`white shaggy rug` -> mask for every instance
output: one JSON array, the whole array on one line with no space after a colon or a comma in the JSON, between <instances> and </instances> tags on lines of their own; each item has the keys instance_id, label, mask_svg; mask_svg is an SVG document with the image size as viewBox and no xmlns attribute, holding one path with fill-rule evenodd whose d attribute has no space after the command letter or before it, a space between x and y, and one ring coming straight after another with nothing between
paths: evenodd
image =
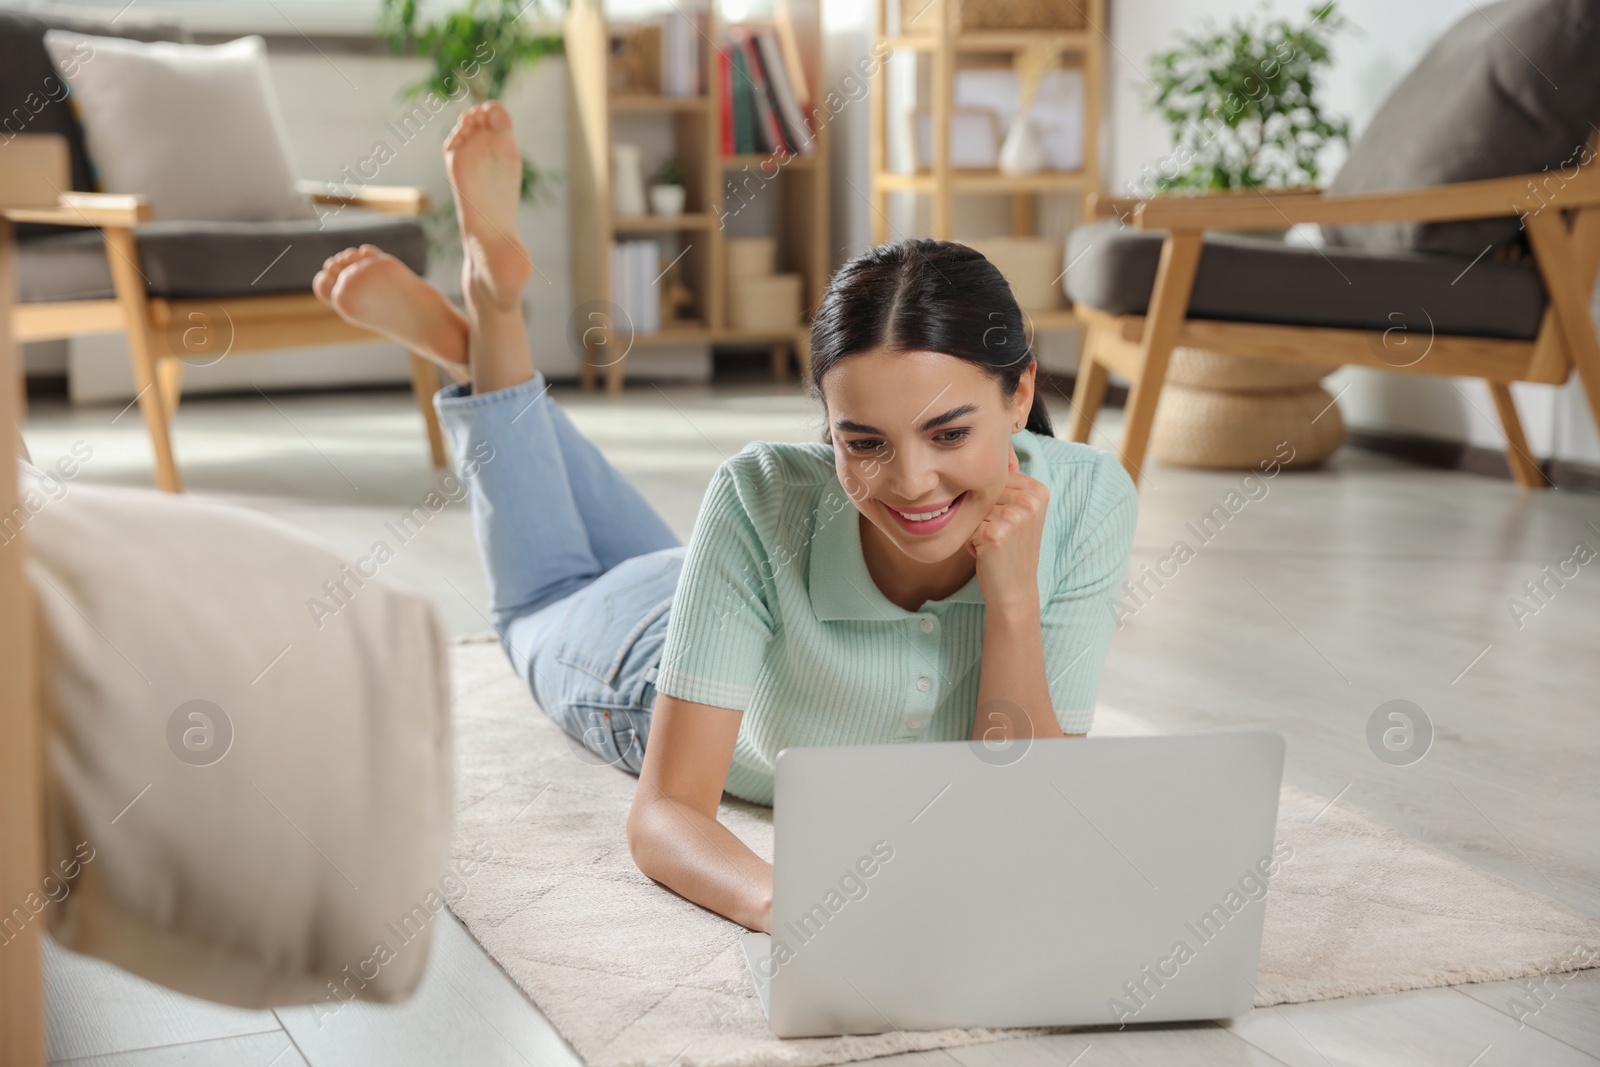
<instances>
[{"instance_id":1,"label":"white shaggy rug","mask_svg":"<svg viewBox=\"0 0 1600 1067\"><path fill-rule=\"evenodd\" d=\"M484 948L525 991L590 1067L740 1067L832 1064L915 1050L988 1042L1051 1032L1043 1029L957 1029L829 1038L777 1039L766 1026L740 947L741 928L653 883L634 867L625 839L625 821L636 779L621 770L581 757L562 730L538 708L491 634L462 640L452 648L458 780L453 852L466 859L484 841L495 851L453 909ZM1571 970L1577 945L1592 967L1600 947L1600 922L1410 838L1348 806L1284 786L1276 839L1295 847L1267 895L1256 1006L1504 979ZM731 800L722 805L722 821L759 855L772 858L771 810ZM1135 718L1102 707L1096 714L1093 735L1156 732Z\"/></svg>"}]
</instances>

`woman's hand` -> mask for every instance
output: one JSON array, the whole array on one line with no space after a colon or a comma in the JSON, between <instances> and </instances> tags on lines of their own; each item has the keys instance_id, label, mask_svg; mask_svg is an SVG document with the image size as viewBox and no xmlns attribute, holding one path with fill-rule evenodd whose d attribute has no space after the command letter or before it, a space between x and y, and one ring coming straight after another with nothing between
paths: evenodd
<instances>
[{"instance_id":1,"label":"woman's hand","mask_svg":"<svg viewBox=\"0 0 1600 1067\"><path fill-rule=\"evenodd\" d=\"M1037 577L1042 536L1049 490L1045 484L1022 473L1015 450L1012 445L1006 483L987 516L982 520L967 543L966 548L977 560L977 574L987 607L991 609L1018 609L1036 615L1038 607Z\"/></svg>"}]
</instances>

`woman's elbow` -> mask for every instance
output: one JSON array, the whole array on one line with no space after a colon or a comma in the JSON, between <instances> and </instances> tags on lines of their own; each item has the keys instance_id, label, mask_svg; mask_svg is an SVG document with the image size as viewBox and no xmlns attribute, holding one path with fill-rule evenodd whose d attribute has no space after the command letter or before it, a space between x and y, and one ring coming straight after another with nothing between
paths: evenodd
<instances>
[{"instance_id":1,"label":"woman's elbow","mask_svg":"<svg viewBox=\"0 0 1600 1067\"><path fill-rule=\"evenodd\" d=\"M636 791L626 822L626 835L631 856L641 872L651 876L650 859L652 853L652 839L650 823L649 801Z\"/></svg>"}]
</instances>

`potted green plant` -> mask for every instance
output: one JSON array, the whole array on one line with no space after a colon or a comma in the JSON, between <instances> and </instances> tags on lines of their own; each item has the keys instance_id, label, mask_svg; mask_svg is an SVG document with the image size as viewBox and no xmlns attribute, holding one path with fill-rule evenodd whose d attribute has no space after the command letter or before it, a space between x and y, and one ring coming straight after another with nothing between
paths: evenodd
<instances>
[{"instance_id":1,"label":"potted green plant","mask_svg":"<svg viewBox=\"0 0 1600 1067\"><path fill-rule=\"evenodd\" d=\"M481 102L501 98L512 75L564 50L563 36L556 32L544 32L556 25L566 0L468 0L458 8L427 20L422 17L418 0L381 0L380 29L393 54L416 54L431 60L433 69L401 92L405 100L428 96L430 109L436 100ZM447 203L433 210L428 219L434 247L442 251L455 245L454 209ZM555 172L541 169L525 158L523 162L522 197L528 201L542 196L559 177Z\"/></svg>"},{"instance_id":2,"label":"potted green plant","mask_svg":"<svg viewBox=\"0 0 1600 1067\"><path fill-rule=\"evenodd\" d=\"M686 201L685 168L682 159L676 156L670 156L661 162L653 176L649 192L649 198L652 211L659 216L675 216L683 213Z\"/></svg>"},{"instance_id":3,"label":"potted green plant","mask_svg":"<svg viewBox=\"0 0 1600 1067\"><path fill-rule=\"evenodd\" d=\"M1311 185L1320 178L1319 155L1332 143L1348 144L1348 123L1326 114L1318 99L1316 78L1331 62L1330 39L1347 24L1333 1L1313 6L1305 23L1262 15L1237 18L1222 28L1180 34L1177 46L1149 58L1150 104L1170 125L1175 147L1155 168L1146 167L1138 184L1138 195ZM1154 457L1179 466L1252 468L1287 440L1294 448L1292 466L1314 465L1333 453L1345 439L1337 403L1318 383L1337 366L1282 363L1178 346L1173 352L1149 445ZM1283 239L1288 230L1257 231L1248 236Z\"/></svg>"},{"instance_id":4,"label":"potted green plant","mask_svg":"<svg viewBox=\"0 0 1600 1067\"><path fill-rule=\"evenodd\" d=\"M1316 77L1331 63L1330 40L1347 22L1331 1L1311 9L1307 24L1261 15L1236 18L1223 28L1180 34L1178 46L1151 56L1149 63L1149 105L1170 125L1175 147L1144 192L1202 191L1315 184L1319 176L1318 158L1327 145L1348 142L1348 123L1326 115L1317 97Z\"/></svg>"}]
</instances>

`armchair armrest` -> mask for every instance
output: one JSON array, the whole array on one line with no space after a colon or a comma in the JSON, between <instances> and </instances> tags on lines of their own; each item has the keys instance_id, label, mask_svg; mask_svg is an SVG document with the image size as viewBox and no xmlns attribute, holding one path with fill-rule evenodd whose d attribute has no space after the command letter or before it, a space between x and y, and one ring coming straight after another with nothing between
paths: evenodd
<instances>
[{"instance_id":1,"label":"armchair armrest","mask_svg":"<svg viewBox=\"0 0 1600 1067\"><path fill-rule=\"evenodd\" d=\"M1529 214L1554 205L1560 208L1600 204L1600 167L1589 163L1570 175L1558 170L1509 177L1448 184L1394 192L1331 196L1256 190L1252 196L1222 197L1208 195L1165 197L1141 201L1133 210L1133 223L1137 229L1275 229L1301 223L1350 224L1393 221L1414 222L1457 220Z\"/></svg>"},{"instance_id":2,"label":"armchair armrest","mask_svg":"<svg viewBox=\"0 0 1600 1067\"><path fill-rule=\"evenodd\" d=\"M1090 216L1094 218L1116 217L1129 219L1140 205L1158 199L1164 202L1172 197L1156 198L1145 198L1094 193L1090 195L1087 209ZM1221 190L1190 196L1177 195L1182 199L1204 200L1210 203L1229 201L1245 197L1260 197L1264 190L1255 188ZM1275 198L1321 197L1323 190L1315 186L1272 188L1269 193Z\"/></svg>"},{"instance_id":3,"label":"armchair armrest","mask_svg":"<svg viewBox=\"0 0 1600 1067\"><path fill-rule=\"evenodd\" d=\"M344 207L357 207L388 213L416 215L429 210L430 200L426 192L415 187L366 185L352 192L344 189L336 183L316 181L299 181L295 184L299 192L311 198L314 203Z\"/></svg>"},{"instance_id":4,"label":"armchair armrest","mask_svg":"<svg viewBox=\"0 0 1600 1067\"><path fill-rule=\"evenodd\" d=\"M13 221L87 227L128 227L153 218L152 208L144 197L135 195L75 192L66 192L58 194L55 206L48 208L8 209L0 212Z\"/></svg>"},{"instance_id":5,"label":"armchair armrest","mask_svg":"<svg viewBox=\"0 0 1600 1067\"><path fill-rule=\"evenodd\" d=\"M15 208L46 208L54 202L60 190L70 184L69 154L65 138L55 134L23 134L9 137L4 145L6 152L4 168L0 168L0 203Z\"/></svg>"}]
</instances>

